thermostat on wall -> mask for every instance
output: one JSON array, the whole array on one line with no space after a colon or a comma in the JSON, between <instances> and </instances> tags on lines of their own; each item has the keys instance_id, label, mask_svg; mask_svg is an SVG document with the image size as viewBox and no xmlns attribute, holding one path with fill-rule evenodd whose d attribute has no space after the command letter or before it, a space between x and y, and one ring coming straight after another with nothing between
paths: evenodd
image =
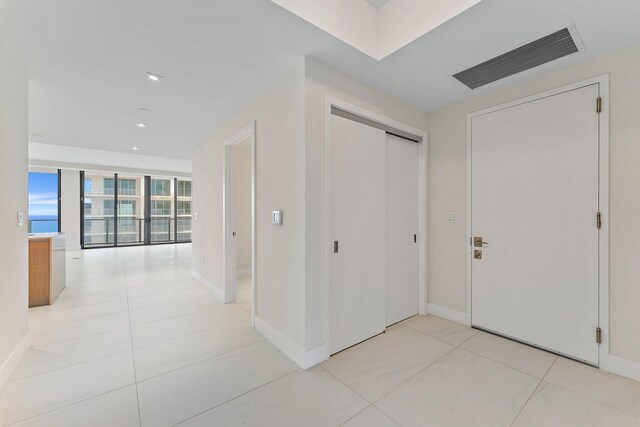
<instances>
[{"instance_id":1,"label":"thermostat on wall","mask_svg":"<svg viewBox=\"0 0 640 427\"><path fill-rule=\"evenodd\" d=\"M282 211L280 210L274 210L272 213L272 223L275 225L282 225Z\"/></svg>"}]
</instances>

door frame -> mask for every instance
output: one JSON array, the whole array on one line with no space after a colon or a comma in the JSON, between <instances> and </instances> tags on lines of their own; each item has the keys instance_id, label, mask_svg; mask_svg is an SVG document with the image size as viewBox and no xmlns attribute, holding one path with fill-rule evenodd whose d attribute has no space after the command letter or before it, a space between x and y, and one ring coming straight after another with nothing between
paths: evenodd
<instances>
[{"instance_id":1,"label":"door frame","mask_svg":"<svg viewBox=\"0 0 640 427\"><path fill-rule=\"evenodd\" d=\"M331 128L332 106L386 126L391 127L421 137L423 143L419 143L418 158L418 266L418 314L426 315L427 302L427 217L428 199L427 195L428 183L428 133L422 130L331 96L325 94L324 105L323 165L323 279L323 344L327 359L330 355L330 323L331 309L330 305L331 271L331 255L333 247L333 239L331 233L331 161Z\"/></svg>"},{"instance_id":2,"label":"door frame","mask_svg":"<svg viewBox=\"0 0 640 427\"><path fill-rule=\"evenodd\" d=\"M610 354L609 345L609 75L605 74L550 90L478 111L467 114L467 134L466 197L466 289L466 324L471 327L472 317L472 262L473 246L471 245L472 229L472 118L479 116L531 102L595 84L599 84L599 95L602 99L602 107L599 117L599 208L602 220L602 224L599 233L598 313L599 325L602 331L602 339L598 350L599 368L608 370L608 362ZM596 107L596 100L594 100L594 110ZM594 227L596 220L594 211Z\"/></svg>"},{"instance_id":3,"label":"door frame","mask_svg":"<svg viewBox=\"0 0 640 427\"><path fill-rule=\"evenodd\" d=\"M256 295L256 217L255 213L256 209L256 121L252 121L230 137L224 141L223 168L223 294L225 303L234 303L237 298L237 272L230 274L231 265L237 265L235 261L236 253L232 251L229 242L233 231L228 220L232 212L232 207L235 194L227 188L236 181L231 175L236 171L229 152L234 145L250 137L251 155L251 220L252 296L251 325L255 327L256 304L257 300Z\"/></svg>"}]
</instances>

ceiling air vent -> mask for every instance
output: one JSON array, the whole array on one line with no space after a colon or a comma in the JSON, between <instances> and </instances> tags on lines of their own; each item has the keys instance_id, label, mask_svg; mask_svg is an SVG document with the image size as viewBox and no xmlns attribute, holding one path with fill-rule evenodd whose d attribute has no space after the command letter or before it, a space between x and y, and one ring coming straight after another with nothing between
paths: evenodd
<instances>
[{"instance_id":1,"label":"ceiling air vent","mask_svg":"<svg viewBox=\"0 0 640 427\"><path fill-rule=\"evenodd\" d=\"M580 51L568 28L561 30L527 44L480 64L455 74L453 77L472 89L474 89L560 58Z\"/></svg>"}]
</instances>

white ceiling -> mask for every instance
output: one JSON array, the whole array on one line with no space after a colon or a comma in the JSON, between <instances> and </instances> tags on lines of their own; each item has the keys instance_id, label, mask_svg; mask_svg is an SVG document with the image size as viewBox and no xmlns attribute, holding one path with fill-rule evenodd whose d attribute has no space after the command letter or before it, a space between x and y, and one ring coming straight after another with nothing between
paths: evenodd
<instances>
[{"instance_id":1,"label":"white ceiling","mask_svg":"<svg viewBox=\"0 0 640 427\"><path fill-rule=\"evenodd\" d=\"M167 175L190 176L192 171L192 162L188 160L171 158L124 152L109 151L32 142L29 145L29 166L53 166L57 168L87 170L106 170L112 172L122 172L143 173L157 175Z\"/></svg>"},{"instance_id":2,"label":"white ceiling","mask_svg":"<svg viewBox=\"0 0 640 427\"><path fill-rule=\"evenodd\" d=\"M306 55L428 111L561 66L640 41L640 3L636 0L597 1L593 0L486 0L378 62L267 0L141 0L131 1L95 0L0 0L0 39L30 69L30 127L33 141L108 150L130 152L130 146L140 146L140 153L188 159L193 149L287 69ZM449 76L454 73L575 22L586 51L472 92ZM147 70L164 76L163 81L154 84L144 78ZM134 126L139 120L150 124L145 130ZM141 106L151 110L145 115L137 111Z\"/></svg>"},{"instance_id":3,"label":"white ceiling","mask_svg":"<svg viewBox=\"0 0 640 427\"><path fill-rule=\"evenodd\" d=\"M367 2L377 9L379 9L383 7L389 0L366 0Z\"/></svg>"},{"instance_id":4,"label":"white ceiling","mask_svg":"<svg viewBox=\"0 0 640 427\"><path fill-rule=\"evenodd\" d=\"M395 0L388 2L384 8L378 10L362 0L321 0L270 0L285 9L379 61L477 4L480 0L406 0Z\"/></svg>"}]
</instances>

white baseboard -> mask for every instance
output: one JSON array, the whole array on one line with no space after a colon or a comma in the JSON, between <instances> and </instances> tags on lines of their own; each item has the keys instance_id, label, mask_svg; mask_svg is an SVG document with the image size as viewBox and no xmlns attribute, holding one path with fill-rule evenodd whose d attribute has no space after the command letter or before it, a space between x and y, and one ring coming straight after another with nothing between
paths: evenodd
<instances>
[{"instance_id":1,"label":"white baseboard","mask_svg":"<svg viewBox=\"0 0 640 427\"><path fill-rule=\"evenodd\" d=\"M257 316L255 318L255 329L288 357L303 369L308 369L316 365L329 358L329 354L324 345L308 351L303 350L282 333L267 322Z\"/></svg>"},{"instance_id":2,"label":"white baseboard","mask_svg":"<svg viewBox=\"0 0 640 427\"><path fill-rule=\"evenodd\" d=\"M224 291L216 286L202 275L195 270L191 270L191 274L193 278L201 284L210 292L216 297L220 299L223 302L225 302L225 298Z\"/></svg>"},{"instance_id":3,"label":"white baseboard","mask_svg":"<svg viewBox=\"0 0 640 427\"><path fill-rule=\"evenodd\" d=\"M0 392L2 390L9 379L28 350L30 346L31 339L29 333L27 333L18 344L0 367Z\"/></svg>"},{"instance_id":4,"label":"white baseboard","mask_svg":"<svg viewBox=\"0 0 640 427\"><path fill-rule=\"evenodd\" d=\"M248 277L252 275L252 271L250 267L249 269L242 269L237 271L237 277Z\"/></svg>"},{"instance_id":5,"label":"white baseboard","mask_svg":"<svg viewBox=\"0 0 640 427\"><path fill-rule=\"evenodd\" d=\"M633 361L609 354L606 360L601 360L600 365L600 369L607 372L625 377L640 382L640 362Z\"/></svg>"},{"instance_id":6,"label":"white baseboard","mask_svg":"<svg viewBox=\"0 0 640 427\"><path fill-rule=\"evenodd\" d=\"M454 322L470 326L471 320L467 313L462 312L434 304L428 302L427 307L427 312L432 315L446 319Z\"/></svg>"}]
</instances>

